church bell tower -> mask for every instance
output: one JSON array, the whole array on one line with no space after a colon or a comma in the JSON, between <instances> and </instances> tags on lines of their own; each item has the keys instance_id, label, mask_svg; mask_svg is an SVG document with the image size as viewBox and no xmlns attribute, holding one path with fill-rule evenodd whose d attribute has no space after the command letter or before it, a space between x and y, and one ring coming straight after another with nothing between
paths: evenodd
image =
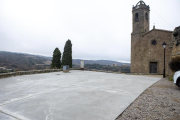
<instances>
[{"instance_id":1,"label":"church bell tower","mask_svg":"<svg viewBox=\"0 0 180 120\"><path fill-rule=\"evenodd\" d=\"M132 11L132 19L133 29L132 33L134 34L141 33L145 33L149 31L149 14L150 10L149 5L147 6L143 1L139 1L136 5L137 6L133 6Z\"/></svg>"},{"instance_id":2,"label":"church bell tower","mask_svg":"<svg viewBox=\"0 0 180 120\"><path fill-rule=\"evenodd\" d=\"M132 7L132 25L131 42L131 73L143 73L142 69L139 69L143 67L142 66L141 62L143 58L142 55L143 50L140 48L142 48L141 43L142 39L142 35L149 31L150 13L149 15L150 9L149 5L147 5L141 0L136 5Z\"/></svg>"}]
</instances>

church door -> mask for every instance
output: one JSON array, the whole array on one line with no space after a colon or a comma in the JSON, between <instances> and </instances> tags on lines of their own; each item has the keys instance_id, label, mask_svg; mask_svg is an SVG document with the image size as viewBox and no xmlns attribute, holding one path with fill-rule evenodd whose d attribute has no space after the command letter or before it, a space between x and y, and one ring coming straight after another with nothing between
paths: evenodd
<instances>
[{"instance_id":1,"label":"church door","mask_svg":"<svg viewBox=\"0 0 180 120\"><path fill-rule=\"evenodd\" d=\"M150 62L150 73L157 73L157 62Z\"/></svg>"}]
</instances>

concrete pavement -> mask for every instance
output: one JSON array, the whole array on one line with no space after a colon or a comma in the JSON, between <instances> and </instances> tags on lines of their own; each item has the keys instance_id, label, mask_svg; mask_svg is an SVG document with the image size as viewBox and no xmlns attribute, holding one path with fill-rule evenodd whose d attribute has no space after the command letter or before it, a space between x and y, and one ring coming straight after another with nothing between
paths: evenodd
<instances>
[{"instance_id":1,"label":"concrete pavement","mask_svg":"<svg viewBox=\"0 0 180 120\"><path fill-rule=\"evenodd\" d=\"M68 73L59 72L40 74L19 76L1 79L0 80L0 120L2 119L15 120L19 119L28 120L91 120L113 120L131 104L142 92L154 83L161 79L160 78L152 77L129 75L119 74L98 72L73 70Z\"/></svg>"}]
</instances>

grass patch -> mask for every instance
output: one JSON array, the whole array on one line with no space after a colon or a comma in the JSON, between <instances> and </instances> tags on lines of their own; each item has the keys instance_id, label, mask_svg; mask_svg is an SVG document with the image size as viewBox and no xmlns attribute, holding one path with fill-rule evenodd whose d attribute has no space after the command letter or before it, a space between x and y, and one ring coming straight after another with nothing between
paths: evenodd
<instances>
[{"instance_id":1,"label":"grass patch","mask_svg":"<svg viewBox=\"0 0 180 120\"><path fill-rule=\"evenodd\" d=\"M168 77L169 82L170 81L173 81L173 78L172 77Z\"/></svg>"}]
</instances>

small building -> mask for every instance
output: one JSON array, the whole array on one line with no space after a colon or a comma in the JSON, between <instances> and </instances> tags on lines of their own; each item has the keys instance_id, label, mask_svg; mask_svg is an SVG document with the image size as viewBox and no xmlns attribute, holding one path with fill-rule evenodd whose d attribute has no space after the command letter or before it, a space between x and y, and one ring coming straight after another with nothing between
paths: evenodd
<instances>
[{"instance_id":1,"label":"small building","mask_svg":"<svg viewBox=\"0 0 180 120\"><path fill-rule=\"evenodd\" d=\"M4 67L0 67L0 71L5 70L5 68Z\"/></svg>"},{"instance_id":2,"label":"small building","mask_svg":"<svg viewBox=\"0 0 180 120\"><path fill-rule=\"evenodd\" d=\"M84 67L84 61L81 61L80 64L80 69L82 69L83 71Z\"/></svg>"},{"instance_id":3,"label":"small building","mask_svg":"<svg viewBox=\"0 0 180 120\"><path fill-rule=\"evenodd\" d=\"M119 66L115 63L114 63L110 66L115 67Z\"/></svg>"},{"instance_id":4,"label":"small building","mask_svg":"<svg viewBox=\"0 0 180 120\"><path fill-rule=\"evenodd\" d=\"M8 71L13 71L13 69L5 69Z\"/></svg>"},{"instance_id":5,"label":"small building","mask_svg":"<svg viewBox=\"0 0 180 120\"><path fill-rule=\"evenodd\" d=\"M4 67L0 67L0 72L12 72L14 70L12 69L7 69Z\"/></svg>"}]
</instances>

